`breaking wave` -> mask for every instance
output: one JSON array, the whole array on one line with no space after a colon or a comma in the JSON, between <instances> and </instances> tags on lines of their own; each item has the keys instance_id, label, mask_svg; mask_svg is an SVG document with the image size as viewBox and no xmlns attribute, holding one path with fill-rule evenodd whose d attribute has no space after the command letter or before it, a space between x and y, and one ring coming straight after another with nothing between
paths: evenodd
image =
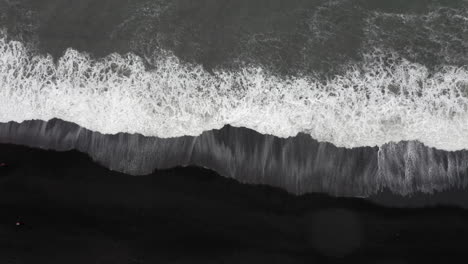
<instances>
[{"instance_id":1,"label":"breaking wave","mask_svg":"<svg viewBox=\"0 0 468 264\"><path fill-rule=\"evenodd\" d=\"M162 138L199 135L204 131L221 128L226 125L249 128L264 134L269 134L280 137L290 137L304 132L319 141L328 142L340 147L380 146L388 142L419 141L428 146L450 151L468 149L468 71L467 67L441 66L436 70L430 70L426 66L408 61L397 54L377 49L363 55L363 62L347 65L343 74L326 79L303 76L279 76L259 67L248 67L238 70L226 70L218 69L208 72L202 66L183 62L169 52L160 51L151 68L147 67L143 59L133 54L122 55L112 54L102 59L95 59L84 53L69 49L56 61L50 56L39 55L29 51L22 43L8 40L6 34L2 34L0 41L0 122L35 120L47 120L58 118L75 123L83 127L106 134L133 133Z\"/></svg>"}]
</instances>

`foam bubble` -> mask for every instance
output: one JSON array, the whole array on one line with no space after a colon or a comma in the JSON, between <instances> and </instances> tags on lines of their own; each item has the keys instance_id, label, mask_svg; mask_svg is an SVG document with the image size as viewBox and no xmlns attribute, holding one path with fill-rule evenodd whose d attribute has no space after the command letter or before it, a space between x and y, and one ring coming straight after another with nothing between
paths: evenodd
<instances>
[{"instance_id":1,"label":"foam bubble","mask_svg":"<svg viewBox=\"0 0 468 264\"><path fill-rule=\"evenodd\" d=\"M378 12L371 12L366 18L366 27L363 28L367 47L384 47L388 49L397 50L406 58L420 62L431 64L448 64L461 66L468 64L468 7L458 8L435 8L429 12L420 14L409 14Z\"/></svg>"},{"instance_id":2,"label":"foam bubble","mask_svg":"<svg viewBox=\"0 0 468 264\"><path fill-rule=\"evenodd\" d=\"M112 54L103 59L96 60L85 54L70 49L55 63L51 56L33 55L20 42L8 41L4 35L0 40L0 122L59 118L102 133L113 134L120 132L134 133L165 138L200 134L204 131L220 128L227 124L250 128L262 133L283 137L295 136L299 132L307 133L317 140L330 142L341 147L380 146L389 142L417 140L429 146L447 150L468 149L468 70L463 67L446 66L435 72L429 71L425 66L407 61L395 54L377 51L367 54L362 64L348 66L345 74L325 80L305 77L284 77L276 76L260 68L250 67L236 71L216 70L210 74L200 66L182 62L170 53L161 53L152 70L146 69L141 58L132 54L124 55Z\"/></svg>"}]
</instances>

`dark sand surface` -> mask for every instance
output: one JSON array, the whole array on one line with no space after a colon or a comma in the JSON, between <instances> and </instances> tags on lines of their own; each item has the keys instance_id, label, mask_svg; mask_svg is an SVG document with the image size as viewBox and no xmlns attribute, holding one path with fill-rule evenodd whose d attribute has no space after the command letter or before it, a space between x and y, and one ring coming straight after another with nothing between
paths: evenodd
<instances>
[{"instance_id":1,"label":"dark sand surface","mask_svg":"<svg viewBox=\"0 0 468 264\"><path fill-rule=\"evenodd\" d=\"M375 205L363 199L337 198L321 195L293 196L279 189L263 186L244 185L201 168L179 168L157 172L147 176L131 176L110 171L98 165L85 155L78 152L53 152L11 145L0 145L0 190L0 263L250 263L351 263L385 263L446 262L464 256L468 238L468 211L454 207L435 207L423 209L387 208Z\"/></svg>"}]
</instances>

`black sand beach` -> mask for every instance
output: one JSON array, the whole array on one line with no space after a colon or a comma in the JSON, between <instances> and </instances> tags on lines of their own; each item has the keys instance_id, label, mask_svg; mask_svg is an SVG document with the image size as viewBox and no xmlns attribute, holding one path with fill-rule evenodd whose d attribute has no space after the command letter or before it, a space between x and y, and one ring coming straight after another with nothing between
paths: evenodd
<instances>
[{"instance_id":1,"label":"black sand beach","mask_svg":"<svg viewBox=\"0 0 468 264\"><path fill-rule=\"evenodd\" d=\"M0 161L4 164L0 169L0 263L263 263L350 263L411 263L423 261L445 262L463 256L468 237L468 212L457 207L441 207L402 209L378 206L363 199L337 198L317 194L295 197L282 190L264 186L243 185L204 169L191 167L159 171L147 176L131 176L110 171L98 165L83 153L46 151L11 145L0 145Z\"/></svg>"}]
</instances>

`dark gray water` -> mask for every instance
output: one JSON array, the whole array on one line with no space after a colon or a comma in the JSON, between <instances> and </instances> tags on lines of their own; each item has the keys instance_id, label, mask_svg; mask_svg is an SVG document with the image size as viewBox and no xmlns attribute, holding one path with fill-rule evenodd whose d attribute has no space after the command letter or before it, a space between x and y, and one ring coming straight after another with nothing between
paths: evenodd
<instances>
[{"instance_id":1,"label":"dark gray water","mask_svg":"<svg viewBox=\"0 0 468 264\"><path fill-rule=\"evenodd\" d=\"M285 74L314 73L334 73L342 64L361 59L362 52L368 49L378 48L394 51L409 60L430 66L437 66L441 64L466 65L468 59L467 28L467 2L463 0L414 0L410 1L362 0L311 1L299 0L257 0L253 1L209 0L196 1L184 0L171 1L159 0L154 1L96 0L75 1L69 0L3 0L1 21L13 38L37 40L39 51L51 53L55 57L61 56L68 47L91 53L99 57L114 52L125 53L130 51L142 56L150 56L160 48L170 50L183 60L202 64L207 68L243 66L247 64L259 64Z\"/></svg>"}]
</instances>

